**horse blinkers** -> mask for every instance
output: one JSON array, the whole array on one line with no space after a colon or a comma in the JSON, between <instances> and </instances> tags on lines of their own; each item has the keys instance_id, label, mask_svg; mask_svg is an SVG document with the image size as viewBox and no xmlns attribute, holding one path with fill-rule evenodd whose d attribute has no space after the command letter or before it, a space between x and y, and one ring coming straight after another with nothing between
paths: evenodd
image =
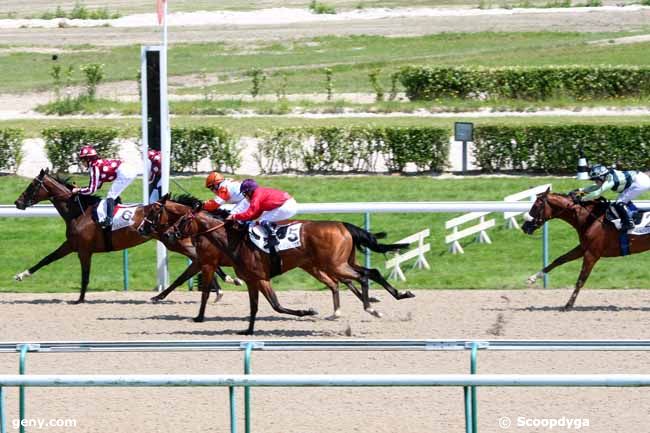
<instances>
[{"instance_id":1,"label":"horse blinkers","mask_svg":"<svg viewBox=\"0 0 650 433\"><path fill-rule=\"evenodd\" d=\"M547 218L545 214L547 203L547 197L545 194L544 196L540 196L534 204L530 211L525 213L524 216L525 223L522 226L522 230L527 234L531 235L536 230L543 225ZM535 214L534 216L531 214Z\"/></svg>"}]
</instances>

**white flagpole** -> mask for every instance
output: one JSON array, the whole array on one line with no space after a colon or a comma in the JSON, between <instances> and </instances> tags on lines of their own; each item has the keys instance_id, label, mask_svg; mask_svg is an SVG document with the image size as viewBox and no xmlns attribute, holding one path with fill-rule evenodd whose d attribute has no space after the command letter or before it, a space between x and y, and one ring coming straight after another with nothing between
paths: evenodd
<instances>
[{"instance_id":1,"label":"white flagpole","mask_svg":"<svg viewBox=\"0 0 650 433\"><path fill-rule=\"evenodd\" d=\"M167 61L168 31L167 19L168 5L168 0L163 1L164 12L163 17L163 47L160 59L160 94L161 124L161 194L163 195L169 192L169 181L171 150L171 145L168 98ZM167 251L163 243L157 242L158 289L163 290L168 286L169 282Z\"/></svg>"}]
</instances>

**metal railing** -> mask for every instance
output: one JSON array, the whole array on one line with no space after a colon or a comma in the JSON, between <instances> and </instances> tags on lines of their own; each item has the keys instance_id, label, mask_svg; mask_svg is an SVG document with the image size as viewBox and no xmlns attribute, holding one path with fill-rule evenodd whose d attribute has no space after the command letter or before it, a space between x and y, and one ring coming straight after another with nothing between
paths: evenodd
<instances>
[{"instance_id":1,"label":"metal railing","mask_svg":"<svg viewBox=\"0 0 650 433\"><path fill-rule=\"evenodd\" d=\"M478 415L477 386L650 386L650 375L477 375L477 355L479 350L558 351L650 351L650 340L469 340L443 339L427 340L415 339L410 340L280 340L243 341L229 340L109 341L0 342L0 353L20 353L19 375L0 375L0 427L4 428L5 420L2 386L20 386L19 408L20 420L25 419L25 387L30 386L229 386L231 426L231 432L236 433L235 387L244 387L245 433L251 432L251 402L250 387L255 386L463 386L466 433L478 433ZM254 350L263 351L447 351L470 350L470 375L251 375L251 358ZM112 352L229 351L244 351L244 375L59 375L55 376L25 375L25 360L28 352L49 353ZM20 432L24 433L24 427L21 422Z\"/></svg>"}]
</instances>

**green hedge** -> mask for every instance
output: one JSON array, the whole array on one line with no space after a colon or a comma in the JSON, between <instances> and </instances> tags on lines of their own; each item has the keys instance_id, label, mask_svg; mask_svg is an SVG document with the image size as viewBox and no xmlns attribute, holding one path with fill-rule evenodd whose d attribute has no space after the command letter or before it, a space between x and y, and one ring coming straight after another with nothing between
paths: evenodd
<instances>
[{"instance_id":1,"label":"green hedge","mask_svg":"<svg viewBox=\"0 0 650 433\"><path fill-rule=\"evenodd\" d=\"M450 131L444 128L390 128L368 127L317 127L315 128L287 128L277 129L262 135L255 158L262 173L296 172L317 173L351 172L360 173L376 171L378 159L383 158L390 172L402 172L408 163L413 163L419 171L438 172L443 171L447 164Z\"/></svg>"},{"instance_id":2,"label":"green hedge","mask_svg":"<svg viewBox=\"0 0 650 433\"><path fill-rule=\"evenodd\" d=\"M15 173L21 162L23 154L22 149L22 144L24 137L24 132L22 129L9 128L5 129L0 129L0 171L7 171Z\"/></svg>"},{"instance_id":3,"label":"green hedge","mask_svg":"<svg viewBox=\"0 0 650 433\"><path fill-rule=\"evenodd\" d=\"M650 67L622 66L563 66L486 68L482 67L430 67L410 66L400 69L400 80L410 100L433 100L441 98L507 99L544 100L556 97L568 97L579 100L627 97L640 97L650 95Z\"/></svg>"},{"instance_id":4,"label":"green hedge","mask_svg":"<svg viewBox=\"0 0 650 433\"><path fill-rule=\"evenodd\" d=\"M234 136L224 129L216 127L199 127L195 128L171 128L171 171L176 172L190 171L197 172L200 160L206 157L210 159L215 170L227 172L234 172L241 164L240 150L237 146L237 142Z\"/></svg>"},{"instance_id":5,"label":"green hedge","mask_svg":"<svg viewBox=\"0 0 650 433\"><path fill-rule=\"evenodd\" d=\"M91 145L97 150L98 154L105 158L116 157L118 150L118 146L116 141L119 135L119 130L115 128L105 127L89 128L64 127L60 128L49 128L42 131L42 136L44 137L46 153L49 160L52 163L54 171L69 172L71 166L78 164L78 153L81 147L85 145Z\"/></svg>"},{"instance_id":6,"label":"green hedge","mask_svg":"<svg viewBox=\"0 0 650 433\"><path fill-rule=\"evenodd\" d=\"M562 126L532 126L528 127L482 126L475 128L475 144L474 156L476 164L484 171L491 172L507 170L564 174L576 172L579 149L583 150L590 163L616 164L620 168L645 170L650 169L650 126L578 125L566 125Z\"/></svg>"}]
</instances>

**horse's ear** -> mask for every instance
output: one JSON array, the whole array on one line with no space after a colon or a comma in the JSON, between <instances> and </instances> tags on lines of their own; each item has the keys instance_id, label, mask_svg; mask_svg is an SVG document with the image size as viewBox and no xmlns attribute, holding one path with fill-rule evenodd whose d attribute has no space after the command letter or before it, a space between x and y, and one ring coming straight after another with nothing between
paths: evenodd
<instances>
[{"instance_id":1,"label":"horse's ear","mask_svg":"<svg viewBox=\"0 0 650 433\"><path fill-rule=\"evenodd\" d=\"M200 200L195 200L192 206L192 211L194 212L198 212L202 210L203 204Z\"/></svg>"},{"instance_id":2,"label":"horse's ear","mask_svg":"<svg viewBox=\"0 0 650 433\"><path fill-rule=\"evenodd\" d=\"M544 193L546 195L550 193L551 192L551 188L550 185Z\"/></svg>"},{"instance_id":3,"label":"horse's ear","mask_svg":"<svg viewBox=\"0 0 650 433\"><path fill-rule=\"evenodd\" d=\"M46 168L45 170L45 174L49 174L49 168Z\"/></svg>"},{"instance_id":4,"label":"horse's ear","mask_svg":"<svg viewBox=\"0 0 650 433\"><path fill-rule=\"evenodd\" d=\"M170 193L169 192L167 193L161 197L159 201L162 203L166 202L170 197Z\"/></svg>"}]
</instances>

